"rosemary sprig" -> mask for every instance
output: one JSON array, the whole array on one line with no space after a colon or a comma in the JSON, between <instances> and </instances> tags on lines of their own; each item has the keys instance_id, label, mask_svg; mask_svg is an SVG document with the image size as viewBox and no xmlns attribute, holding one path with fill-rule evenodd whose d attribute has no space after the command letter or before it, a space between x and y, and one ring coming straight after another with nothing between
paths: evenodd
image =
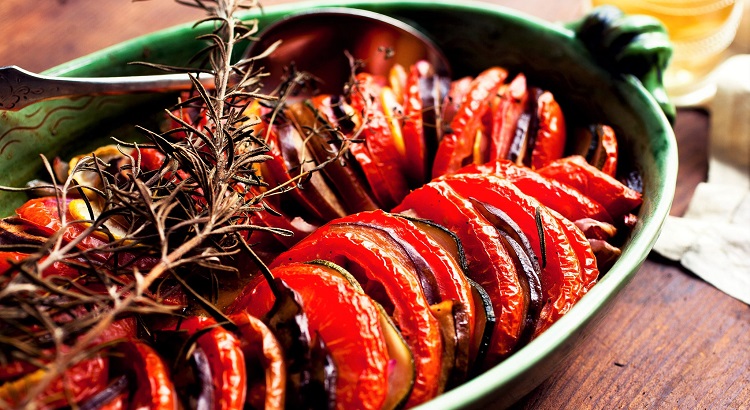
<instances>
[{"instance_id":1,"label":"rosemary sprig","mask_svg":"<svg viewBox=\"0 0 750 410\"><path fill-rule=\"evenodd\" d=\"M175 0L181 4L206 10L209 16L196 24L213 24L213 31L199 38L209 44L200 54L202 72L214 75L215 90L206 90L193 74L195 94L167 112L179 127L162 133L140 128L165 159L161 169L150 171L142 168L140 150L144 148L135 144L119 144L123 155L115 159L105 160L94 155L77 161L67 180L49 185L55 195L55 213L59 220L59 229L47 237L20 232L19 237L37 239L14 247L11 242L4 250L24 251L28 256L10 265L0 280L0 367L17 359L43 366L46 371L29 389L23 406L33 406L32 400L72 365L97 353L90 349L115 321L133 315L172 314L184 307L166 303L159 290L177 287L188 295L188 299L216 317L222 314L209 299L194 290L192 283L213 275L239 272L222 263L244 249L237 238L259 228L285 235L283 230L256 226L248 222L252 213L264 210L263 194L252 194L248 187L264 185L255 165L268 159L265 138L254 134L255 119L247 116L244 111L252 98L265 98L259 91L263 73L254 67L254 59L250 58L234 63L229 60L238 44L252 38L258 27L256 22L245 23L235 17L238 11L258 7L257 1L229 0ZM208 122L198 127L174 111L198 109ZM71 218L67 207L74 200L84 200L87 218ZM63 267L76 272L69 277L45 274ZM44 159L44 164L51 179L55 180L53 166ZM84 174L96 180L94 185L80 182Z\"/></svg>"},{"instance_id":2,"label":"rosemary sprig","mask_svg":"<svg viewBox=\"0 0 750 410\"><path fill-rule=\"evenodd\" d=\"M252 40L258 29L257 21L243 22L235 17L238 11L259 7L256 0L175 0L180 4L203 9L209 16L196 24L212 24L213 31L198 38L208 44L195 58L199 75L214 75L215 90L206 90L196 78L196 69L148 64L165 70L184 72L192 77L195 91L165 113L178 126L163 132L137 127L151 141L146 146L117 140L119 153L81 158L71 167L69 177L44 187L54 193L54 210L47 210L60 219L55 233L43 235L11 217L3 222L11 239L0 243L0 250L22 252L28 256L12 263L0 277L0 366L19 360L46 369L42 377L29 386L23 406L33 406L31 399L40 394L72 365L100 353L92 349L116 321L136 316L140 324L152 316L180 314L185 309L197 309L215 317L219 323L231 323L215 305L219 276L230 277L242 274L230 261L243 252L259 265L259 273L270 274L246 241L252 231L264 230L281 235L292 234L284 230L251 224L253 213L270 211L264 199L303 185L314 173L335 162L342 162L350 144L358 141L363 127L348 136L338 129L308 130L314 134L335 136L336 149L326 158L313 163L311 153L303 152L301 164L310 164L293 178L277 186L267 186L259 174L259 164L269 159L268 135L256 135L259 119L249 109L255 99L274 109L268 117L271 125L281 116L288 97L312 79L293 68L272 97L259 93L265 73L255 65L258 55L234 62L229 59L241 42ZM142 158L149 149L164 158L159 169L145 169ZM82 217L69 215L71 201L81 201ZM42 158L50 180L57 181L55 165ZM183 294L182 303L174 304L172 296ZM352 79L359 64L352 60ZM360 92L353 80L349 92ZM193 112L206 122L193 122Z\"/></svg>"}]
</instances>

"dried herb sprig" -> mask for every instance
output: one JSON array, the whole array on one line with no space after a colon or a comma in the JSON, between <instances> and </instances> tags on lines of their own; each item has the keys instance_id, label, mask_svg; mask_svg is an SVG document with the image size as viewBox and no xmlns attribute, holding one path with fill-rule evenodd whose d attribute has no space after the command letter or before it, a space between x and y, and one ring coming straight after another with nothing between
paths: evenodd
<instances>
[{"instance_id":1,"label":"dried herb sprig","mask_svg":"<svg viewBox=\"0 0 750 410\"><path fill-rule=\"evenodd\" d=\"M244 114L250 98L261 98L259 84L263 74L253 67L253 58L234 63L229 60L239 42L252 38L258 24L242 22L234 17L238 11L258 6L256 1L226 0L176 0L181 4L204 9L210 16L197 24L213 24L213 31L201 37L209 45L200 53L202 72L214 75L215 90L206 90L193 74L195 95L167 112L179 126L164 133L139 128L152 142L151 146L165 157L159 170L145 170L141 163L143 146L120 143L121 155L105 160L94 155L77 161L66 180L49 186L54 193L59 229L49 236L39 235L25 227L19 228L17 243L10 241L5 250L22 251L30 255L9 265L0 282L0 366L18 360L45 367L46 373L29 388L26 401L18 405L25 406L70 366L95 354L90 349L115 321L136 314L169 314L179 307L165 302L170 289L179 288L212 315L221 316L219 309L190 285L193 278L225 272L238 273L221 262L243 250L242 237L253 230L265 229L282 235L285 231L249 224L251 214L264 209L263 196L250 188L264 185L255 166L266 160L268 147L262 136L255 135L256 119ZM198 127L174 112L199 109L208 122ZM72 200L83 204L87 218L71 218L67 208ZM74 272L68 277L59 275L49 276L44 272L63 267ZM55 173L47 160L44 165L53 181ZM273 194L285 188L270 189ZM96 184L84 183L92 178Z\"/></svg>"},{"instance_id":2,"label":"dried herb sprig","mask_svg":"<svg viewBox=\"0 0 750 410\"><path fill-rule=\"evenodd\" d=\"M28 387L27 401L16 406L34 406L30 398L35 397L72 365L99 353L92 349L116 321L136 315L167 315L181 312L186 303L216 317L219 323L231 323L214 304L220 275L238 275L237 268L226 261L248 252L251 260L262 264L247 243L248 234L259 229L285 236L285 230L251 224L253 213L270 210L263 200L303 184L312 174L343 158L350 144L359 140L361 129L348 136L338 129L312 130L316 134L334 136L336 148L328 157L300 170L296 177L278 186L266 187L257 166L268 159L267 135L257 135L259 119L250 108L256 99L263 99L265 106L274 108L269 118L271 125L283 111L287 97L310 80L308 75L292 69L272 98L259 92L264 73L256 66L254 56L234 63L229 59L240 42L250 40L257 31L257 22L243 22L234 17L238 11L259 6L256 1L226 0L175 0L181 4L206 10L209 16L197 24L211 24L214 30L199 38L208 44L194 59L199 69L148 64L164 70L214 76L215 88L209 91L191 74L196 91L166 113L177 126L164 132L138 128L152 143L143 145L116 140L119 148L79 159L72 167L69 177L45 187L54 194L54 213L60 221L56 232L44 235L12 217L4 220L3 232L13 237L7 240L0 239L0 250L22 252L29 255L10 264L0 278L0 366L16 360L47 370ZM164 158L158 170L143 166L144 155L150 149ZM59 173L49 161L43 161L52 182ZM68 207L75 202L80 215L70 216ZM195 123L191 115L197 112L206 123ZM170 300L180 295L187 295L178 304ZM199 289L208 283L210 292ZM358 66L352 62L352 75ZM302 164L309 154L303 153Z\"/></svg>"}]
</instances>

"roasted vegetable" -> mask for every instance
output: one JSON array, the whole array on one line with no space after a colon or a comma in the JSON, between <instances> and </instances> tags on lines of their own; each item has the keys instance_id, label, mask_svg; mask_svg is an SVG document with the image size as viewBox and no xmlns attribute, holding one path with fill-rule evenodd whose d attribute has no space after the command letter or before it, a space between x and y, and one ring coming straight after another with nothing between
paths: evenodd
<instances>
[{"instance_id":1,"label":"roasted vegetable","mask_svg":"<svg viewBox=\"0 0 750 410\"><path fill-rule=\"evenodd\" d=\"M452 82L436 75L428 62L420 62L410 67L395 66L387 79L360 72L340 95L320 95L285 106L246 101L235 126L267 144L263 162L254 163L221 195L242 200L245 211L225 215L232 241L215 242L215 231L203 253L186 257L194 269L183 271L171 264L162 278L141 288L143 273L160 266L164 257L128 239L129 233L155 217L144 211L131 221L111 219L99 225L97 217L106 212L95 194L104 180L122 181L130 178L167 181L158 193L169 197L173 188L194 184L201 176L197 169L187 173L159 142L200 138L196 151L179 155L212 156L206 135L214 132L212 113L186 104L169 118L178 128L156 138L156 148L135 146L123 151L109 146L96 151L109 161L106 171L80 173L76 179L89 185L73 191L63 199L53 196L32 199L0 223L0 283L4 287L30 275L24 264L44 262L49 254L30 261L28 248L43 249L55 240L72 249L72 256L55 261L34 279L65 283L70 296L84 288L95 296L119 293L149 298L164 309L146 314L136 308L120 313L108 330L90 343L91 355L73 363L33 401L28 396L59 348L46 340L45 361L12 360L0 363L0 405L32 402L39 408L313 408L400 409L422 404L505 359L546 330L577 303L619 255L618 243L634 225L642 194L617 180L617 171L633 180L618 162L615 130L605 125L568 124L552 93L527 82L527 76L497 67ZM201 187L171 205L185 215L214 205ZM65 326L91 310L115 308L82 304L50 318ZM208 284L227 302L222 306L193 286ZM19 327L14 335L33 339L38 328ZM57 160L56 173L75 168L82 155L67 164ZM236 279L221 284L214 274L218 271L235 273ZM199 229L195 223L177 225L181 232ZM158 228L149 234L169 236Z\"/></svg>"}]
</instances>

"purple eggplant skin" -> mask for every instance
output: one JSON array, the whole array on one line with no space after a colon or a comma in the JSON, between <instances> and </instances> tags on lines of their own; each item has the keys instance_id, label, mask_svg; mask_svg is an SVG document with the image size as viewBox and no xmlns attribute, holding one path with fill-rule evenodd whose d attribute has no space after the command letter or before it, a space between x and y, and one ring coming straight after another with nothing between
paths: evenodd
<instances>
[{"instance_id":1,"label":"purple eggplant skin","mask_svg":"<svg viewBox=\"0 0 750 410\"><path fill-rule=\"evenodd\" d=\"M513 259L516 269L519 274L519 281L526 295L528 303L523 329L516 348L520 348L531 340L542 310L543 300L541 284L541 267L535 253L527 236L513 220L501 209L473 198L469 198L474 208L497 229L504 246Z\"/></svg>"}]
</instances>

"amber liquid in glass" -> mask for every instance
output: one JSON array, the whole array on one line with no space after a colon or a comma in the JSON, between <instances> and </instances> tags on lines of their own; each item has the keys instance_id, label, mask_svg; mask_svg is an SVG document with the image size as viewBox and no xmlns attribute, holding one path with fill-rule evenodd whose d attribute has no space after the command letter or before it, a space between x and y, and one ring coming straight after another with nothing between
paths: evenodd
<instances>
[{"instance_id":1,"label":"amber liquid in glass","mask_svg":"<svg viewBox=\"0 0 750 410\"><path fill-rule=\"evenodd\" d=\"M627 14L644 14L652 16L662 21L668 30L670 38L674 45L674 53L664 80L668 93L678 105L690 105L700 99L699 90L705 86L706 76L726 57L724 54L734 38L742 16L742 0L592 0L592 6L596 7L605 4L617 6ZM683 104L679 104L681 99L685 100Z\"/></svg>"}]
</instances>

